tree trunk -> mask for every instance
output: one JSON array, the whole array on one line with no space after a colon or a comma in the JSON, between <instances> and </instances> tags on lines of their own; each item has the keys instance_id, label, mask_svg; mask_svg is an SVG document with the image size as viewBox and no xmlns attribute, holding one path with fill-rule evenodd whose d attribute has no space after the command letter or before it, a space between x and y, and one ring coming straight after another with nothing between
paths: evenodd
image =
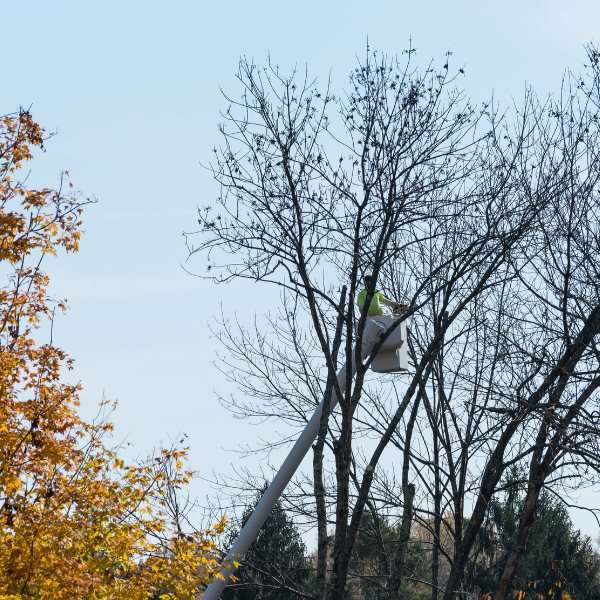
<instances>
[{"instance_id":1,"label":"tree trunk","mask_svg":"<svg viewBox=\"0 0 600 600\"><path fill-rule=\"evenodd\" d=\"M317 515L317 531L318 535L317 558L316 586L315 595L315 600L324 600L326 589L326 578L327 554L329 539L327 533L327 520L325 500L325 491L323 479L323 453L330 411L330 407L334 384L331 373L329 373L324 399L323 408L321 416L319 432L316 442L313 447L314 453L313 459L314 487ZM336 329L332 350L332 361L335 369L337 367L337 359L342 337L347 286L343 286L340 301Z\"/></svg>"},{"instance_id":2,"label":"tree trunk","mask_svg":"<svg viewBox=\"0 0 600 600\"><path fill-rule=\"evenodd\" d=\"M520 520L518 533L516 542L509 556L506 567L500 580L498 591L494 600L506 600L508 594L521 560L525 552L527 543L531 530L533 524L536 518L536 510L541 486L535 483L530 483L524 506L524 514Z\"/></svg>"},{"instance_id":3,"label":"tree trunk","mask_svg":"<svg viewBox=\"0 0 600 600\"><path fill-rule=\"evenodd\" d=\"M389 590L389 596L390 600L396 600L398 599L410 536L413 512L413 504L415 492L415 486L409 483L410 451L413 431L423 391L423 387L416 397L406 429L404 449L402 480L403 498L403 512L398 550L393 564L392 573Z\"/></svg>"},{"instance_id":4,"label":"tree trunk","mask_svg":"<svg viewBox=\"0 0 600 600\"><path fill-rule=\"evenodd\" d=\"M400 533L399 544L396 560L394 562L394 568L390 584L390 591L389 596L390 600L396 600L400 598L400 589L406 558L412 522L413 508L413 503L415 492L415 487L413 483L403 487L404 508Z\"/></svg>"},{"instance_id":5,"label":"tree trunk","mask_svg":"<svg viewBox=\"0 0 600 600\"><path fill-rule=\"evenodd\" d=\"M435 493L434 498L434 531L431 562L432 578L432 600L437 600L438 598L440 549L441 523L441 502L439 458L439 443L437 437L434 431L434 475L435 479L434 484Z\"/></svg>"}]
</instances>

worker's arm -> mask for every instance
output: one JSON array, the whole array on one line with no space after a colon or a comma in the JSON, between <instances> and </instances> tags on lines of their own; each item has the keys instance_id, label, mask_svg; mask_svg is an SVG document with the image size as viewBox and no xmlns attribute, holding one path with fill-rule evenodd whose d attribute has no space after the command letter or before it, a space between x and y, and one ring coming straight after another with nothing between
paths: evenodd
<instances>
[{"instance_id":1,"label":"worker's arm","mask_svg":"<svg viewBox=\"0 0 600 600\"><path fill-rule=\"evenodd\" d=\"M391 301L385 298L381 294L380 299L380 303L392 308L395 315L403 314L406 311L407 307L405 304Z\"/></svg>"},{"instance_id":2,"label":"worker's arm","mask_svg":"<svg viewBox=\"0 0 600 600\"><path fill-rule=\"evenodd\" d=\"M387 299L381 295L380 298L380 303L385 305L389 307L396 307L400 304Z\"/></svg>"}]
</instances>

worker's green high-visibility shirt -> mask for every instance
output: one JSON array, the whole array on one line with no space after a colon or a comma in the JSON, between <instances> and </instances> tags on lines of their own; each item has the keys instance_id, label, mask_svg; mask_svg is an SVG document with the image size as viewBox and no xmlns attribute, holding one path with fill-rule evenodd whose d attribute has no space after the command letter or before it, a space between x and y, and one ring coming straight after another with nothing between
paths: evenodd
<instances>
[{"instance_id":1,"label":"worker's green high-visibility shirt","mask_svg":"<svg viewBox=\"0 0 600 600\"><path fill-rule=\"evenodd\" d=\"M383 298L383 294L377 289L375 291L368 310L368 316L379 316L383 315L383 310L380 303L380 299ZM357 306L363 306L365 302L367 295L367 290L365 289L360 292L357 298Z\"/></svg>"}]
</instances>

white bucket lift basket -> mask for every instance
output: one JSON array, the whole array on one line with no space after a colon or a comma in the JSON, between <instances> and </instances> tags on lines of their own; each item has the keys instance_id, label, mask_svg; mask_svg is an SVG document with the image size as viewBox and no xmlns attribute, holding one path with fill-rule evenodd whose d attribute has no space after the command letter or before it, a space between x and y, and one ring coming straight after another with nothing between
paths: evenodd
<instances>
[{"instance_id":1,"label":"white bucket lift basket","mask_svg":"<svg viewBox=\"0 0 600 600\"><path fill-rule=\"evenodd\" d=\"M406 321L403 321L392 333L386 340L372 362L371 368L374 372L381 373L390 373L408 371L407 350ZM382 325L386 331L397 321L399 317L394 315L383 315L381 316L369 317L374 321Z\"/></svg>"}]
</instances>

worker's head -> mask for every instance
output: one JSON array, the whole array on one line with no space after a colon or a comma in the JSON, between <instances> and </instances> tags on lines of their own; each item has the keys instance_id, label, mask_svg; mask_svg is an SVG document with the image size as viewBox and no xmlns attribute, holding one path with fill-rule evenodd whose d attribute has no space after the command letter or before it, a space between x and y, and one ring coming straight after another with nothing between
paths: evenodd
<instances>
[{"instance_id":1,"label":"worker's head","mask_svg":"<svg viewBox=\"0 0 600 600\"><path fill-rule=\"evenodd\" d=\"M374 280L372 276L370 275L365 275L364 280L365 287L366 289L370 289L374 283Z\"/></svg>"}]
</instances>

